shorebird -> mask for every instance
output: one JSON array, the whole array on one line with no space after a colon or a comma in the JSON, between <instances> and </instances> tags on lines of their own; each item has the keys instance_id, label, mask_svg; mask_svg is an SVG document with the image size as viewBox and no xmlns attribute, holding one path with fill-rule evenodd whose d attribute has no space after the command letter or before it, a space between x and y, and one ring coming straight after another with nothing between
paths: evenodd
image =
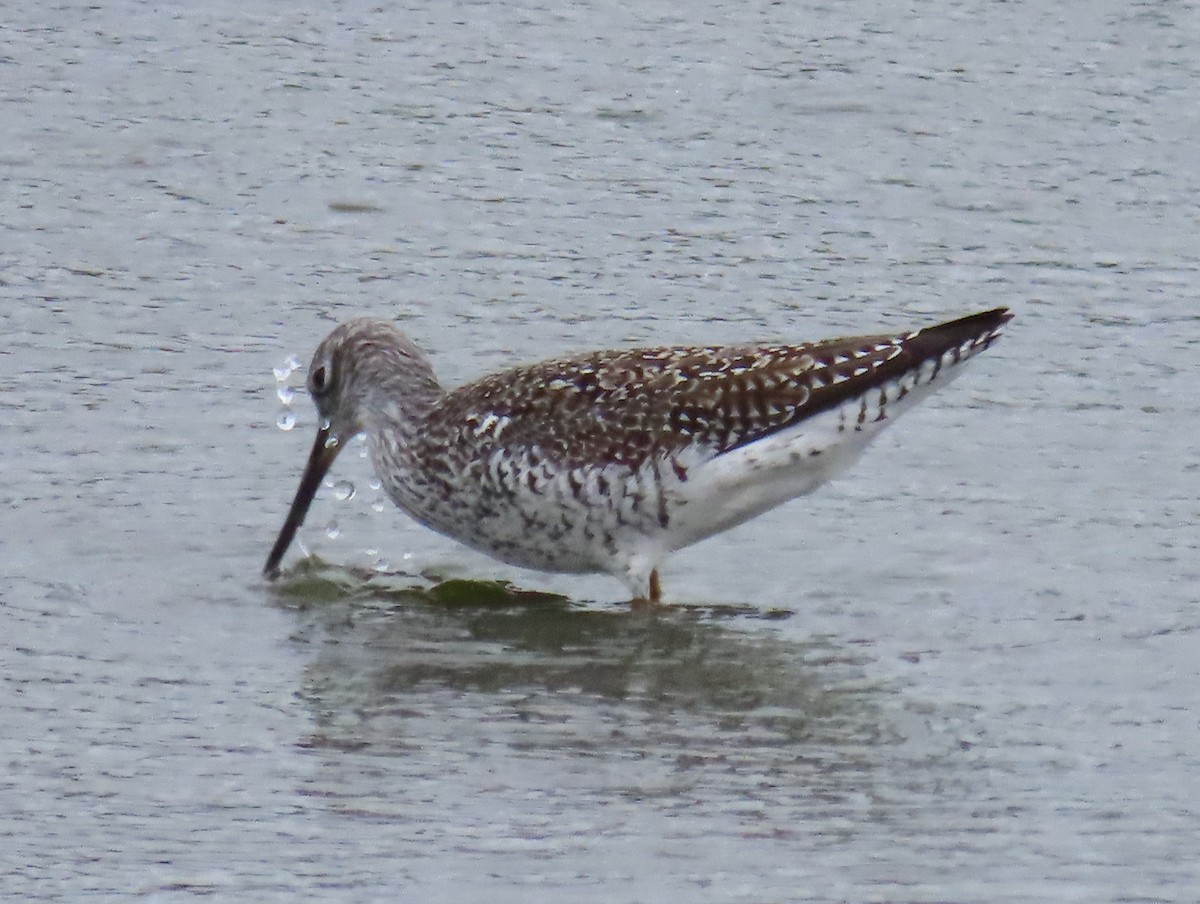
<instances>
[{"instance_id":1,"label":"shorebird","mask_svg":"<svg viewBox=\"0 0 1200 904\"><path fill-rule=\"evenodd\" d=\"M602 351L512 368L449 391L441 387L426 356L403 332L384 320L360 318L340 324L319 344L308 372L307 384L321 422L293 503L263 570L272 579L324 476L349 439L364 432L375 474L395 504L421 524L505 562L551 572L606 572L624 580L636 600L660 601L659 565L668 554L735 526L818 487L849 467L886 424L960 371L963 363L995 341L1012 314L1002 307L914 331L833 339L809 343L647 348Z\"/></svg>"}]
</instances>

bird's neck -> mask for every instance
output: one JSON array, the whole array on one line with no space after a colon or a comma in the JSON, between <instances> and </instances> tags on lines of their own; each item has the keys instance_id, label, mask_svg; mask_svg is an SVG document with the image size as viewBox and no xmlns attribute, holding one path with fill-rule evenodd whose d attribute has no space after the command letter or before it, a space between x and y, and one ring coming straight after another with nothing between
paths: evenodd
<instances>
[{"instance_id":1,"label":"bird's neck","mask_svg":"<svg viewBox=\"0 0 1200 904\"><path fill-rule=\"evenodd\" d=\"M429 434L431 417L439 407L445 395L430 365L423 357L403 356L389 361L373 374L365 395L363 410L363 426L367 435L369 453L376 474L388 495L403 509L419 517L422 506L420 479L422 472L419 461L422 439Z\"/></svg>"},{"instance_id":2,"label":"bird's neck","mask_svg":"<svg viewBox=\"0 0 1200 904\"><path fill-rule=\"evenodd\" d=\"M426 359L407 356L387 362L389 366L375 373L367 388L362 409L364 426L369 436L390 436L403 445L409 443L424 430L430 416L445 393Z\"/></svg>"}]
</instances>

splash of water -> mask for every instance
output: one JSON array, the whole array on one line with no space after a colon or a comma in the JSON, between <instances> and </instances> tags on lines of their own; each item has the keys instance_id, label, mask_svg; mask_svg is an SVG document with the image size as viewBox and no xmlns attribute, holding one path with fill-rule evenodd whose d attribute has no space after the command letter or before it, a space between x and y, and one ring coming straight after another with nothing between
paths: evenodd
<instances>
[{"instance_id":1,"label":"splash of water","mask_svg":"<svg viewBox=\"0 0 1200 904\"><path fill-rule=\"evenodd\" d=\"M276 395L282 407L276 418L276 425L280 430L289 431L296 426L296 417L291 407L295 399L296 389L288 384L292 375L303 366L294 354L289 356L273 368L273 374L276 384Z\"/></svg>"}]
</instances>

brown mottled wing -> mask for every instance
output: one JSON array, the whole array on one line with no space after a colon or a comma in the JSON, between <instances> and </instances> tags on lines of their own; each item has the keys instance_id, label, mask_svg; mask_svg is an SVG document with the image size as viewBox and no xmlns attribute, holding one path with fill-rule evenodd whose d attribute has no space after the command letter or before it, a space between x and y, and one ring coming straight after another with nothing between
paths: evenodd
<instances>
[{"instance_id":1,"label":"brown mottled wing","mask_svg":"<svg viewBox=\"0 0 1200 904\"><path fill-rule=\"evenodd\" d=\"M715 455L746 445L903 376L932 361L931 380L947 355L954 362L990 345L1011 315L1002 308L905 334L849 337L808 344L711 347L671 347L598 353L518 368L486 378L449 394L439 420L462 424L461 437L479 448L538 448L542 456L569 468L611 461L636 467L649 456L688 443L708 448Z\"/></svg>"}]
</instances>

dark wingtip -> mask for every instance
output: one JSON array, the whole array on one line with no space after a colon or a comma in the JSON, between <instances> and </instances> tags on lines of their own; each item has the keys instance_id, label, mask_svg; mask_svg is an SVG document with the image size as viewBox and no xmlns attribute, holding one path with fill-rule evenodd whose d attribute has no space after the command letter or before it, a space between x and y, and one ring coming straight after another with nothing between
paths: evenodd
<instances>
[{"instance_id":1,"label":"dark wingtip","mask_svg":"<svg viewBox=\"0 0 1200 904\"><path fill-rule=\"evenodd\" d=\"M918 358L934 357L949 349L967 342L978 343L981 348L986 348L1001 335L1002 328L1015 316L1008 307L999 307L921 329L907 338L911 349Z\"/></svg>"},{"instance_id":2,"label":"dark wingtip","mask_svg":"<svg viewBox=\"0 0 1200 904\"><path fill-rule=\"evenodd\" d=\"M989 310L969 315L939 324L927 329L940 330L961 330L965 332L983 332L990 328L997 329L1013 319L1014 315L1008 307L998 307Z\"/></svg>"}]
</instances>

